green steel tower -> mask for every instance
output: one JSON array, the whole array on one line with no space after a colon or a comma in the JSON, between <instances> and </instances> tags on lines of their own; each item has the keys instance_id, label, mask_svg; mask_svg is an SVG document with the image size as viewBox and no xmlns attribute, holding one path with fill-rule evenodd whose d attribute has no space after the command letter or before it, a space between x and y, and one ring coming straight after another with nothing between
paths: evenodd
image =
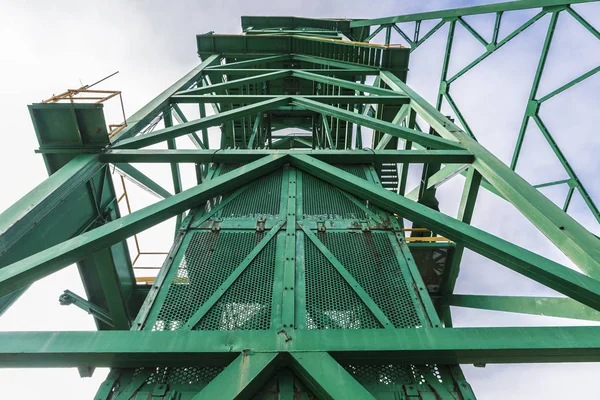
<instances>
[{"instance_id":1,"label":"green steel tower","mask_svg":"<svg viewBox=\"0 0 600 400\"><path fill-rule=\"evenodd\" d=\"M577 1L531 0L369 20L319 19L288 17L242 17L243 35L198 34L196 47L202 63L122 123L106 126L103 102L121 94L82 86L28 107L50 177L0 216L0 308L4 311L35 281L76 262L85 288L85 296L66 290L59 301L82 308L94 317L98 332L0 332L0 367L76 367L87 377L99 366L112 369L94 399L222 399L239 398L293 399L297 398L476 399L458 364L600 361L600 327L452 328L451 306L600 321L600 239L567 214L572 195L577 192L599 222L600 212L539 115L544 102L599 72L600 66L540 98L538 89L558 18L572 18L600 40L600 33L570 6ZM506 165L479 143L449 92L454 81L548 14L550 21L511 165ZM578 267L581 273L470 225L479 190L487 190L509 202ZM453 295L464 249L471 250L566 296L561 298ZM515 172L527 126L537 124L570 178L533 187ZM407 84L410 54L443 26L449 26L436 105L430 104ZM156 276L136 278L136 261L142 256L136 234L175 217L177 230L162 239L172 244ZM462 26L484 47L484 53L452 77L447 71L457 26ZM459 174L465 178L457 216L440 213L438 187ZM123 212L123 200L129 205L125 179L160 198L155 203L133 212ZM504 12L534 8L537 13L502 39L498 36ZM485 40L464 17L483 14L495 16L492 40ZM141 164L163 164L172 174L173 190L166 189L141 168ZM562 207L547 199L537 188L567 184L569 193ZM181 165L194 165L197 183L184 190ZM407 178L411 168L422 168L420 186L408 192ZM450 105L456 121L441 113L442 101ZM390 44L393 33L400 35L409 46ZM188 137L193 148L178 147L176 138ZM421 22L436 22L426 33L420 33ZM380 32L386 37L382 44L370 43ZM398 24L413 22L414 33Z\"/></svg>"}]
</instances>

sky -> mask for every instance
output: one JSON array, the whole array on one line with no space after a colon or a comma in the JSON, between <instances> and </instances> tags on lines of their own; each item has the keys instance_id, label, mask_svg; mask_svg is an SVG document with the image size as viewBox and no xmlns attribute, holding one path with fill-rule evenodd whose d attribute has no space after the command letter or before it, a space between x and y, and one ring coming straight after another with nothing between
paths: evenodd
<instances>
[{"instance_id":1,"label":"sky","mask_svg":"<svg viewBox=\"0 0 600 400\"><path fill-rule=\"evenodd\" d=\"M38 146L26 106L67 89L88 84L119 70L102 88L121 90L128 116L198 64L194 35L207 32L240 33L240 15L284 15L353 18L371 18L479 4L484 2L454 1L407 2L381 1L366 8L364 2L297 0L276 3L263 1L174 2L142 1L118 2L42 1L16 2L0 0L0 62L2 66L0 108L4 123L4 146L0 147L0 185L5 188L0 199L1 212L47 177L42 157L32 151ZM510 160L549 17L545 17L527 31L456 82L451 92L479 140L505 162ZM479 399L560 399L568 397L590 398L588 386L574 383L593 381L600 371L598 364L550 364L542 365L489 365L485 368L462 367ZM595 76L545 104L540 113L593 198L600 203L600 187L594 179L600 145L593 121L599 105L600 76ZM75 307L59 307L58 297L65 288L83 294L76 269L72 266L36 283L0 320L0 330L95 330L91 317ZM76 369L13 370L0 370L0 386L7 397L62 399L92 398L108 370L99 368L93 378L79 379ZM562 13L539 92L542 96L600 63L599 42ZM571 262L510 205L482 189L472 224L571 267ZM473 253L466 252L456 293L553 296L558 294ZM435 97L447 27L443 28L412 54L408 83L429 100ZM518 170L532 185L566 177L534 126L527 133ZM516 326L577 325L580 321L455 308L455 326ZM450 64L450 76L484 51L482 46L457 27L455 55ZM455 216L463 182L459 177L438 189L443 212ZM574 197L571 214L597 235L600 229L578 197ZM505 14L501 37L533 14L526 11L515 15ZM600 6L595 4L574 7L598 28L600 24ZM486 17L466 19L487 39L494 21ZM561 188L543 190L550 199L562 204L565 193ZM107 108L108 123L117 112ZM419 173L412 173L410 182L416 185ZM150 202L152 198L139 200L137 207Z\"/></svg>"}]
</instances>

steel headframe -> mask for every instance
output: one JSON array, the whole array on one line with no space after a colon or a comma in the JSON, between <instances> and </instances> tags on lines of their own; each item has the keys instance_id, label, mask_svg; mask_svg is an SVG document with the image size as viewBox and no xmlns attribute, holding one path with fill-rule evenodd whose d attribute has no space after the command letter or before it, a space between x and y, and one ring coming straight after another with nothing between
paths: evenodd
<instances>
[{"instance_id":1,"label":"steel headframe","mask_svg":"<svg viewBox=\"0 0 600 400\"><path fill-rule=\"evenodd\" d=\"M76 304L94 316L100 332L0 332L0 367L78 367L82 373L96 367L114 368L96 398L130 398L143 389L155 396L177 398L175 392L156 377L162 367L212 368L211 377L194 398L230 398L254 395L281 365L287 365L316 396L327 398L377 396L347 365L412 364L412 371L438 398L474 398L457 366L442 370L441 365L464 363L580 362L600 361L599 327L452 328L450 306L600 321L600 240L565 212L576 189L600 222L597 208L538 115L540 104L598 72L598 67L539 99L537 92L559 14L569 14L600 40L600 34L570 6L577 1L539 1L514 2L370 20L329 20L275 17L243 17L244 36L197 35L200 64L133 115L109 142L105 126L102 139L92 135L104 122L101 106L62 104L31 105L30 109L50 177L4 213L0 219L0 287L2 311L31 283L77 262L89 299L67 292L60 298L63 304ZM450 84L548 13L550 23L511 165L507 166L477 141L450 94ZM310 178L325 181L370 217L342 227L388 234L397 261L408 268L406 278L416 288L411 301L421 306L419 329L398 328L385 307L326 240L327 223L302 215L301 182ZM192 276L178 276L175 265L192 239L188 233L193 228L215 232L234 229L260 232L259 240L185 320L161 332L150 332L172 283L190 283ZM323 256L381 329L312 329L297 322L298 303L292 290L304 265L304 245L297 247L295 235ZM281 281L272 285L277 310L268 330L196 330L215 306L275 241ZM582 271L576 271L470 225L479 187L485 186L513 205ZM567 296L556 298L453 295L464 249L469 249ZM562 209L514 172L529 119L538 125L570 177L547 185L569 184L569 194ZM173 217L178 220L174 244L152 285L136 284L126 239ZM429 104L405 82L409 55L445 24L450 25L436 106ZM281 216L232 220L217 215L237 198L250 202L249 188L276 171L282 171ZM111 163L132 180L162 198L154 204L121 217L110 173ZM447 74L456 23L463 25L485 48L485 53L451 78ZM435 290L412 259L419 247L428 249L451 242L452 255ZM457 218L439 213L434 188L460 173L466 177ZM504 11L541 8L534 17L500 41L498 32ZM130 163L168 163L174 180L172 194ZM486 42L462 17L495 12L493 40ZM409 165L425 164L421 186L406 194ZM179 164L194 163L198 184L184 191ZM425 398L422 390L407 384L398 390L410 398ZM187 119L181 104L199 104L199 119ZM453 109L461 128L440 112L444 98ZM403 37L411 48L390 45L392 29ZM195 149L176 149L176 138L189 136ZM426 20L440 20L427 34L420 35L420 23ZM373 131L371 148L364 148L361 128ZM412 39L396 24L415 21ZM440 365L440 378L431 378L424 365ZM382 45L367 43L385 29L387 41ZM282 128L302 129L307 134L277 135ZM219 148L212 147L214 126L220 128ZM420 130L416 123L417 115L431 127L428 133ZM364 179L351 172L354 165L365 169ZM280 373L279 390L291 382ZM66 141L70 127L77 133L74 141ZM166 142L167 150L145 148ZM402 217L413 222L413 228L404 227ZM375 77L373 86L365 83L368 76ZM154 129L160 119L165 128ZM65 132L55 136L59 125Z\"/></svg>"}]
</instances>

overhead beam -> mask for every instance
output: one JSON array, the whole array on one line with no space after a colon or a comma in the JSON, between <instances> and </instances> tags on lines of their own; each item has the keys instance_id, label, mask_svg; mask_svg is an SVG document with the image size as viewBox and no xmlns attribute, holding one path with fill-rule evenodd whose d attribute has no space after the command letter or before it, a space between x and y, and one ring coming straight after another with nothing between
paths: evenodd
<instances>
[{"instance_id":1,"label":"overhead beam","mask_svg":"<svg viewBox=\"0 0 600 400\"><path fill-rule=\"evenodd\" d=\"M360 92L370 93L374 95L389 96L399 95L398 100L407 97L403 95L388 89L381 88L369 85L332 77L323 76L318 74L311 73L304 70L289 70L292 74L295 77L307 80L336 86Z\"/></svg>"},{"instance_id":2,"label":"overhead beam","mask_svg":"<svg viewBox=\"0 0 600 400\"><path fill-rule=\"evenodd\" d=\"M184 123L171 127L149 133L142 136L136 137L122 141L111 147L114 148L130 149L141 148L155 144L207 128L220 125L233 119L240 118L249 115L263 112L282 105L286 105L290 102L288 98L278 98L238 108Z\"/></svg>"},{"instance_id":3,"label":"overhead beam","mask_svg":"<svg viewBox=\"0 0 600 400\"><path fill-rule=\"evenodd\" d=\"M600 321L600 312L590 308L574 300L568 298L548 297L510 296L463 295L451 295L442 300L445 305L458 307L487 310L545 316L574 319L593 321Z\"/></svg>"},{"instance_id":4,"label":"overhead beam","mask_svg":"<svg viewBox=\"0 0 600 400\"><path fill-rule=\"evenodd\" d=\"M116 163L120 165L125 162L135 163L240 163L254 161L268 155L282 156L287 155L309 155L317 159L334 164L364 164L386 162L397 162L420 163L438 162L448 164L461 164L457 167L464 168L463 164L473 162L473 157L468 151L462 150L310 150L294 149L290 150L266 149L255 149L251 150L108 150L99 156L103 162Z\"/></svg>"},{"instance_id":5,"label":"overhead beam","mask_svg":"<svg viewBox=\"0 0 600 400\"><path fill-rule=\"evenodd\" d=\"M277 55L255 58L249 60L239 61L211 66L206 69L206 72L225 69L232 68L242 68L246 69L253 66L276 62L287 61L291 59L291 55L287 54L282 55Z\"/></svg>"},{"instance_id":6,"label":"overhead beam","mask_svg":"<svg viewBox=\"0 0 600 400\"><path fill-rule=\"evenodd\" d=\"M430 364L589 362L600 362L600 327L519 327L463 328L382 329L362 330L295 330L286 334L273 331L105 331L91 332L0 332L0 368L25 367L72 367L85 366L125 368L202 365L227 366L243 351L258 353L289 352L295 354L309 352L328 352L339 362Z\"/></svg>"},{"instance_id":7,"label":"overhead beam","mask_svg":"<svg viewBox=\"0 0 600 400\"><path fill-rule=\"evenodd\" d=\"M370 128L378 131L382 131L405 140L410 140L435 149L463 149L461 145L457 142L424 133L388 122L359 114L336 107L320 103L312 100L297 98L292 102L296 105L304 107L309 110L336 117L346 121Z\"/></svg>"},{"instance_id":8,"label":"overhead beam","mask_svg":"<svg viewBox=\"0 0 600 400\"><path fill-rule=\"evenodd\" d=\"M514 1L485 5L452 9L438 11L409 14L391 17L362 20L358 19L350 22L350 27L353 28L389 24L448 18L454 18L462 16L521 10L536 8L559 6L565 6L575 4L592 2L596 0L528 0L526 1Z\"/></svg>"},{"instance_id":9,"label":"overhead beam","mask_svg":"<svg viewBox=\"0 0 600 400\"><path fill-rule=\"evenodd\" d=\"M370 68L359 68L347 69L335 68L331 69L317 68L303 68L302 71L323 75L338 76L353 77L369 75L378 75L380 71ZM280 71L281 69L254 68L250 69L240 68L221 68L217 69L208 69L204 71L204 74L209 76L220 75L229 75L233 76L238 75L250 76L255 75L264 74L276 71Z\"/></svg>"},{"instance_id":10,"label":"overhead beam","mask_svg":"<svg viewBox=\"0 0 600 400\"><path fill-rule=\"evenodd\" d=\"M153 226L204 202L216 195L232 190L282 166L288 157L270 156L265 157L218 177L118 219L66 241L0 269L0 296L10 293L84 258L90 254L105 248Z\"/></svg>"},{"instance_id":11,"label":"overhead beam","mask_svg":"<svg viewBox=\"0 0 600 400\"><path fill-rule=\"evenodd\" d=\"M395 105L407 103L406 97L383 95L362 96L344 95L304 95L284 96L268 95L176 95L171 98L171 103L187 103L196 104L209 103L232 104L252 104L269 100L287 98L293 100L296 98L301 98L317 101L328 104L380 104Z\"/></svg>"},{"instance_id":12,"label":"overhead beam","mask_svg":"<svg viewBox=\"0 0 600 400\"><path fill-rule=\"evenodd\" d=\"M277 71L264 74L229 81L196 88L178 92L177 95L199 95L207 93L216 93L224 91L231 88L238 88L242 86L256 83L260 83L272 80L291 76L291 70L277 70Z\"/></svg>"}]
</instances>

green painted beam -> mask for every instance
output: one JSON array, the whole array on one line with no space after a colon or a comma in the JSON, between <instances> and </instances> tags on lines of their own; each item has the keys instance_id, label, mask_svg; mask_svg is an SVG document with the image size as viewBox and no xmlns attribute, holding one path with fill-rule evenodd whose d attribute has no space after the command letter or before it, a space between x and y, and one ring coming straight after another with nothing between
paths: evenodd
<instances>
[{"instance_id":1,"label":"green painted beam","mask_svg":"<svg viewBox=\"0 0 600 400\"><path fill-rule=\"evenodd\" d=\"M141 148L155 144L206 128L214 126L218 126L233 119L240 118L249 115L263 112L289 103L289 98L277 99L261 102L212 115L192 121L149 133L142 136L124 140L111 147L112 148L120 148L124 149L131 148Z\"/></svg>"},{"instance_id":2,"label":"green painted beam","mask_svg":"<svg viewBox=\"0 0 600 400\"><path fill-rule=\"evenodd\" d=\"M91 179L104 166L100 163L97 155L78 155L62 168L41 183L6 210L0 214L0 254L4 255L28 230L32 229L36 222L50 214L60 201L65 199L71 192Z\"/></svg>"},{"instance_id":3,"label":"green painted beam","mask_svg":"<svg viewBox=\"0 0 600 400\"><path fill-rule=\"evenodd\" d=\"M261 65L265 64L291 60L291 55L287 54L282 55L278 55L254 58L249 60L239 61L228 63L207 67L205 72L223 70L221 69L238 68L246 69L249 67L253 67L257 65Z\"/></svg>"},{"instance_id":4,"label":"green painted beam","mask_svg":"<svg viewBox=\"0 0 600 400\"><path fill-rule=\"evenodd\" d=\"M313 100L328 104L379 104L396 105L406 103L405 98L397 96L381 95L364 96L342 95L301 95L287 96L265 95L176 95L171 98L171 103L187 103L196 104L209 103L232 104L252 104L269 100L287 98L293 100L296 98Z\"/></svg>"},{"instance_id":5,"label":"green painted beam","mask_svg":"<svg viewBox=\"0 0 600 400\"><path fill-rule=\"evenodd\" d=\"M124 368L203 365L226 366L242 352L258 353L289 352L295 354L309 352L328 352L336 361L374 363L438 364L584 362L600 362L600 327L528 327L460 328L382 329L358 330L298 330L286 332L268 331L147 331L51 332L0 332L0 368L29 367L70 367L87 366Z\"/></svg>"},{"instance_id":6,"label":"green painted beam","mask_svg":"<svg viewBox=\"0 0 600 400\"><path fill-rule=\"evenodd\" d=\"M304 71L305 70L290 70L293 76L299 78L320 83L337 86L342 88L383 96L390 96L399 95L397 99L397 104L402 104L401 98L402 99L407 97L391 90L380 88L373 86L333 77L328 77Z\"/></svg>"},{"instance_id":7,"label":"green painted beam","mask_svg":"<svg viewBox=\"0 0 600 400\"><path fill-rule=\"evenodd\" d=\"M243 352L229 365L195 396L191 400L202 400L251 398L266 382L271 376L275 370L278 353L257 353Z\"/></svg>"},{"instance_id":8,"label":"green painted beam","mask_svg":"<svg viewBox=\"0 0 600 400\"><path fill-rule=\"evenodd\" d=\"M173 185L173 189L175 194L180 193L182 190L181 175L179 165L180 164L172 162L170 165L171 172ZM173 126L172 113L171 109L169 108L163 112L163 119L165 127L166 128ZM177 214L176 218L175 227L175 237L177 236L181 223L183 219L183 214ZM176 150L176 143L175 139L168 139L167 142L167 148L170 150Z\"/></svg>"},{"instance_id":9,"label":"green painted beam","mask_svg":"<svg viewBox=\"0 0 600 400\"><path fill-rule=\"evenodd\" d=\"M293 54L292 58L296 61L311 63L324 66L328 68L344 68L354 70L370 69L374 71L378 71L378 67L372 67L362 64L349 62L338 60L334 60L330 58L322 57L311 55Z\"/></svg>"},{"instance_id":10,"label":"green painted beam","mask_svg":"<svg viewBox=\"0 0 600 400\"><path fill-rule=\"evenodd\" d=\"M316 74L333 76L356 77L374 75L378 75L380 70L369 68L357 68L349 69L335 68L331 69L307 68L303 68L302 71ZM262 68L245 69L243 68L220 68L218 69L206 69L204 72L205 75L211 76L228 75L232 76L239 75L249 76L269 73L282 70L280 69L270 68L272 69Z\"/></svg>"},{"instance_id":11,"label":"green painted beam","mask_svg":"<svg viewBox=\"0 0 600 400\"><path fill-rule=\"evenodd\" d=\"M523 275L587 305L600 310L600 281L596 280L506 241L479 229L394 193L323 162L307 156L290 156L293 165L358 197L365 199L382 208L415 222L464 246Z\"/></svg>"},{"instance_id":12,"label":"green painted beam","mask_svg":"<svg viewBox=\"0 0 600 400\"><path fill-rule=\"evenodd\" d=\"M461 130L398 78L387 72L381 72L382 78L389 86L406 94L412 99L411 103L420 115L444 138L459 140L462 146L473 153L475 157L474 166L481 175L508 201L512 204L585 273L596 278L600 277L600 239L587 230L527 182L481 145Z\"/></svg>"},{"instance_id":13,"label":"green painted beam","mask_svg":"<svg viewBox=\"0 0 600 400\"><path fill-rule=\"evenodd\" d=\"M208 149L207 146L202 139L199 138L196 132L191 132L188 136L196 148ZM180 108L178 104L172 104L173 109L175 112L174 116L175 116L179 123L185 123L189 122L183 112ZM202 119L202 114L201 117Z\"/></svg>"},{"instance_id":14,"label":"green painted beam","mask_svg":"<svg viewBox=\"0 0 600 400\"><path fill-rule=\"evenodd\" d=\"M351 28L389 24L419 21L435 19L447 19L456 18L460 16L465 16L499 12L523 10L534 8L561 6L566 6L572 4L576 4L592 2L596 0L522 0L477 6L444 10L403 15L391 17L371 19L358 19L350 22Z\"/></svg>"},{"instance_id":15,"label":"green painted beam","mask_svg":"<svg viewBox=\"0 0 600 400\"><path fill-rule=\"evenodd\" d=\"M336 164L365 164L385 162L400 162L419 163L438 162L448 164L458 164L454 169L448 166L446 170L455 172L456 168L461 169L466 168L461 164L472 163L473 157L467 150L309 150L295 149L289 150L267 149L237 150L181 150L108 150L100 155L100 159L105 162L121 164L126 162L131 163L169 163L173 162L182 163L242 163L256 160L267 155L276 155L281 156L299 154L309 155L320 160ZM292 138L298 140L297 136Z\"/></svg>"},{"instance_id":16,"label":"green painted beam","mask_svg":"<svg viewBox=\"0 0 600 400\"><path fill-rule=\"evenodd\" d=\"M15 262L20 259L31 255L61 241L66 240L84 230L94 217L95 212L90 209L89 220L79 221L74 224L67 223L63 217L70 212L71 203L70 199L80 200L76 194L92 177L100 172L104 165L98 161L98 155L86 155L77 156L0 214L0 268ZM0 316L23 293L24 289L0 298ZM51 237L43 233L47 228L62 224L62 230ZM88 196L86 191L83 198Z\"/></svg>"},{"instance_id":17,"label":"green painted beam","mask_svg":"<svg viewBox=\"0 0 600 400\"><path fill-rule=\"evenodd\" d=\"M450 306L516 313L583 320L594 321L600 321L600 312L590 308L569 298L545 297L511 296L460 295L450 295L442 300L443 303Z\"/></svg>"},{"instance_id":18,"label":"green painted beam","mask_svg":"<svg viewBox=\"0 0 600 400\"><path fill-rule=\"evenodd\" d=\"M392 121L393 124L400 125L405 119L408 115L410 111L410 104L403 104L398 112ZM377 144L374 150L382 150L386 148L390 142L393 137L392 135L385 133L383 135Z\"/></svg>"},{"instance_id":19,"label":"green painted beam","mask_svg":"<svg viewBox=\"0 0 600 400\"><path fill-rule=\"evenodd\" d=\"M298 376L306 383L313 394L317 395L319 399L342 399L346 398L359 399L375 399L370 393L335 360L327 352L304 352L302 353L291 353L291 357L292 361L291 366Z\"/></svg>"},{"instance_id":20,"label":"green painted beam","mask_svg":"<svg viewBox=\"0 0 600 400\"><path fill-rule=\"evenodd\" d=\"M112 254L109 248L98 251L92 255L90 261L97 269L100 282L108 307L111 318L115 329L124 330L130 329L131 325L131 320L127 307L127 303L122 291L120 281L117 272Z\"/></svg>"},{"instance_id":21,"label":"green painted beam","mask_svg":"<svg viewBox=\"0 0 600 400\"><path fill-rule=\"evenodd\" d=\"M112 139L112 144L134 136L142 130L156 116L169 104L169 98L177 92L190 86L199 79L204 69L219 60L219 55L211 55L205 59L202 63L193 69L188 73L131 116L127 120L127 127L120 132Z\"/></svg>"},{"instance_id":22,"label":"green painted beam","mask_svg":"<svg viewBox=\"0 0 600 400\"><path fill-rule=\"evenodd\" d=\"M242 78L225 82L182 91L177 92L177 95L199 95L209 93L217 93L228 89L241 87L249 84L260 83L272 80L288 77L292 75L292 70L277 70L277 71L245 78Z\"/></svg>"},{"instance_id":23,"label":"green painted beam","mask_svg":"<svg viewBox=\"0 0 600 400\"><path fill-rule=\"evenodd\" d=\"M265 157L197 186L170 197L97 228L0 269L0 296L8 294L84 258L89 254L100 250L116 243L202 203L216 195L232 190L281 166L286 161L288 157L266 156Z\"/></svg>"},{"instance_id":24,"label":"green painted beam","mask_svg":"<svg viewBox=\"0 0 600 400\"><path fill-rule=\"evenodd\" d=\"M139 170L128 163L117 162L113 163L118 170L127 178L135 184L139 186L148 192L160 198L167 198L172 196L172 193L171 193Z\"/></svg>"},{"instance_id":25,"label":"green painted beam","mask_svg":"<svg viewBox=\"0 0 600 400\"><path fill-rule=\"evenodd\" d=\"M457 219L465 223L470 224L471 222L478 193L481 183L482 176L472 166L468 169L460 202ZM463 255L465 247L463 244L457 244L454 250L450 264L444 271L444 277L439 291L444 294L448 294L453 292L458 278ZM446 326L452 326L450 309L446 308L442 308L442 316Z\"/></svg>"},{"instance_id":26,"label":"green painted beam","mask_svg":"<svg viewBox=\"0 0 600 400\"><path fill-rule=\"evenodd\" d=\"M510 166L515 171L517 164L521 151L522 146L527 129L530 117L531 117L530 108L535 101L549 52L560 12L553 12L550 21L544 43L541 50L536 72L534 76L528 100L515 146ZM533 113L537 115L537 110Z\"/></svg>"},{"instance_id":27,"label":"green painted beam","mask_svg":"<svg viewBox=\"0 0 600 400\"><path fill-rule=\"evenodd\" d=\"M447 79L447 85L449 85L455 81L502 47L520 34L546 15L546 12L542 10L538 13L529 19L502 39L502 40L494 44L490 44L485 52L479 56L477 58L462 69L454 74L451 78Z\"/></svg>"},{"instance_id":28,"label":"green painted beam","mask_svg":"<svg viewBox=\"0 0 600 400\"><path fill-rule=\"evenodd\" d=\"M339 118L352 123L371 128L375 130L382 131L405 140L413 141L435 149L463 149L461 145L457 142L424 133L388 122L365 116L336 107L323 104L312 100L296 98L293 103L299 106L302 106L310 110Z\"/></svg>"},{"instance_id":29,"label":"green painted beam","mask_svg":"<svg viewBox=\"0 0 600 400\"><path fill-rule=\"evenodd\" d=\"M451 165L447 165L434 174L428 179L426 189L435 188L440 186L448 181L457 175L459 175L468 168L468 165L453 164ZM410 199L415 201L418 199L420 188L420 186L416 186L407 194L405 196Z\"/></svg>"}]
</instances>

